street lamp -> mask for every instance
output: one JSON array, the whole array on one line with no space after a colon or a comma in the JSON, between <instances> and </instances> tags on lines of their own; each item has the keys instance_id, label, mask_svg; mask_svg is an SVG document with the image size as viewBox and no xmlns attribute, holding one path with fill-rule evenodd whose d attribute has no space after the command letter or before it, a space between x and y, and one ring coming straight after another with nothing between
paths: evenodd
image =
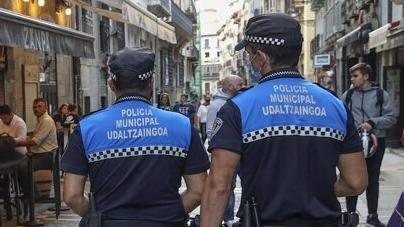
<instances>
[{"instance_id":1,"label":"street lamp","mask_svg":"<svg viewBox=\"0 0 404 227\"><path fill-rule=\"evenodd\" d=\"M45 5L45 0L38 0L38 4L41 8L42 7Z\"/></svg>"},{"instance_id":2,"label":"street lamp","mask_svg":"<svg viewBox=\"0 0 404 227\"><path fill-rule=\"evenodd\" d=\"M68 16L70 16L72 12L71 8L69 7L68 6L65 10L65 14Z\"/></svg>"}]
</instances>

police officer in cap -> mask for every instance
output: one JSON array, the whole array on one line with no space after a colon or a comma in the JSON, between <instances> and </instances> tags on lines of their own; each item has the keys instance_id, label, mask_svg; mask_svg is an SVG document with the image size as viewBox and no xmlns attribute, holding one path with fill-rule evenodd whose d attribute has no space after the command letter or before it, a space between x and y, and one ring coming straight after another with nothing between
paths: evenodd
<instances>
[{"instance_id":1,"label":"police officer in cap","mask_svg":"<svg viewBox=\"0 0 404 227\"><path fill-rule=\"evenodd\" d=\"M110 107L96 112L84 117L80 122L75 132L71 135L67 149L62 159L62 168L66 174L64 180L64 199L74 212L83 217L90 213L88 198L83 194L87 175L89 175L94 204L97 216L101 216L103 226L125 227L130 226L149 227L184 227L184 216L199 205L204 181L206 177L206 171L210 165L209 160L196 130L192 127L189 119L181 114L161 110L152 106L150 102L152 91L155 56L149 48L125 48L115 53L109 58L108 65L110 77L108 84L117 97L116 102ZM183 176L188 189L180 195L178 191L180 186Z\"/></svg>"},{"instance_id":2,"label":"police officer in cap","mask_svg":"<svg viewBox=\"0 0 404 227\"><path fill-rule=\"evenodd\" d=\"M214 124L213 135L208 151L212 153L212 163L202 199L202 227L217 226L222 220L231 186L231 181L240 162L239 173L242 185L241 205L254 197L260 212L260 221L263 226L338 226L341 208L336 197L361 194L367 185L367 173L361 143L351 115L338 98L323 88L304 79L296 68L301 51L303 39L298 21L287 15L279 13L255 16L248 21L245 32L245 39L236 46L236 50L245 49L254 70L262 75L256 86L228 100L219 112ZM247 220L242 208L237 215L243 220ZM336 166L340 173L337 177Z\"/></svg>"}]
</instances>

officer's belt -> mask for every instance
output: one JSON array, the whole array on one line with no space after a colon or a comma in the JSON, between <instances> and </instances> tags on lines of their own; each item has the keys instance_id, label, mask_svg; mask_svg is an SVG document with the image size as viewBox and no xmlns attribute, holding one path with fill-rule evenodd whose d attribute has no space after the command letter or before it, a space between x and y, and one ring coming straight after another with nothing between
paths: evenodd
<instances>
[{"instance_id":1,"label":"officer's belt","mask_svg":"<svg viewBox=\"0 0 404 227\"><path fill-rule=\"evenodd\" d=\"M135 226L142 227L184 227L185 224L184 221L180 222L172 223L168 223L151 221L137 220L121 220L111 219L107 219L102 221L102 227L131 227Z\"/></svg>"},{"instance_id":2,"label":"officer's belt","mask_svg":"<svg viewBox=\"0 0 404 227\"><path fill-rule=\"evenodd\" d=\"M292 218L277 222L263 222L262 225L264 227L337 227L341 226L339 218L317 219L312 219L296 217L297 218Z\"/></svg>"}]
</instances>

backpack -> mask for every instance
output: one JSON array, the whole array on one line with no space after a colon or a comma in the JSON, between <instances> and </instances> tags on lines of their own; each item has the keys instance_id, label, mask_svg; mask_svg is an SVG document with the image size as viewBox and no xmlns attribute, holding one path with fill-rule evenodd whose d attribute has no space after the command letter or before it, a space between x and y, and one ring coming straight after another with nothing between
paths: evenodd
<instances>
[{"instance_id":1,"label":"backpack","mask_svg":"<svg viewBox=\"0 0 404 227\"><path fill-rule=\"evenodd\" d=\"M378 88L377 91L377 98L376 107L379 106L380 112L380 116L382 116L383 105L384 99L384 90L380 88ZM353 88L352 88L347 91L347 96L346 94L345 101L346 105L350 107L350 109L352 109L352 105L351 100L354 90Z\"/></svg>"}]
</instances>

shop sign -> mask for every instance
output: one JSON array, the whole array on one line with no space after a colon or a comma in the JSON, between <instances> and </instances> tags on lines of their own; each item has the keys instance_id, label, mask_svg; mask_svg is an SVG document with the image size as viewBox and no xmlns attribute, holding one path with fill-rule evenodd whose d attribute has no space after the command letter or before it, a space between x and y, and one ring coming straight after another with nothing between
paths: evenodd
<instances>
[{"instance_id":1,"label":"shop sign","mask_svg":"<svg viewBox=\"0 0 404 227\"><path fill-rule=\"evenodd\" d=\"M61 54L79 57L94 58L93 37L87 34L44 21L38 20L6 10L0 8L0 45L20 48L37 50L41 52L45 52Z\"/></svg>"},{"instance_id":2,"label":"shop sign","mask_svg":"<svg viewBox=\"0 0 404 227\"><path fill-rule=\"evenodd\" d=\"M314 67L319 67L327 65L330 65L331 61L331 56L328 54L323 54L319 55L315 55L314 58Z\"/></svg>"},{"instance_id":3,"label":"shop sign","mask_svg":"<svg viewBox=\"0 0 404 227\"><path fill-rule=\"evenodd\" d=\"M23 29L24 37L24 48L27 49L33 49L38 50L44 52L50 52L50 44L49 33L45 31L37 30L33 28L28 27L24 27Z\"/></svg>"}]
</instances>

